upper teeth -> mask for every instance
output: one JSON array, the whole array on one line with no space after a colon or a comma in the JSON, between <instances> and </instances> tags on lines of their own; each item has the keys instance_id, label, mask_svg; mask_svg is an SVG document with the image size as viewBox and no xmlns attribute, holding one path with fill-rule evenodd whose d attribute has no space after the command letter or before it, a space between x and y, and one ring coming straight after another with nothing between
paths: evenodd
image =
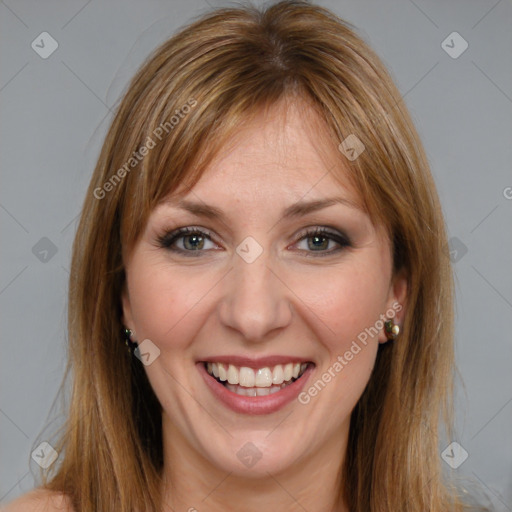
<instances>
[{"instance_id":1,"label":"upper teeth","mask_svg":"<svg viewBox=\"0 0 512 512\"><path fill-rule=\"evenodd\" d=\"M308 363L289 363L285 365L277 365L272 368L266 367L254 370L248 367L238 367L231 364L208 362L206 366L207 372L222 381L226 381L231 384L238 384L244 387L270 387L273 385L279 385L294 378L298 378L306 369Z\"/></svg>"}]
</instances>

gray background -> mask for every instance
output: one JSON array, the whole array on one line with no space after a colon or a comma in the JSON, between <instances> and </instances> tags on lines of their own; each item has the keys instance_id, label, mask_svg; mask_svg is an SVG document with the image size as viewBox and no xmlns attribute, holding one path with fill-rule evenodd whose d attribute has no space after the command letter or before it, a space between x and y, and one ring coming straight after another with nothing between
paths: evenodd
<instances>
[{"instance_id":1,"label":"gray background","mask_svg":"<svg viewBox=\"0 0 512 512\"><path fill-rule=\"evenodd\" d=\"M66 287L69 274L70 250L80 206L114 108L131 75L152 49L190 19L224 2L197 0L179 1L40 1L6 0L0 2L1 74L0 79L2 184L0 191L1 254L0 293L2 348L0 380L0 504L11 500L33 487L36 466L29 456L41 441L47 440L61 421L55 399L62 378L66 354ZM443 463L448 475L467 478L471 487L479 485L499 511L512 511L512 348L510 330L512 315L512 216L512 6L508 0L402 0L380 1L335 0L318 2L355 24L389 67L413 115L430 160L446 216L457 283L456 357L460 373L457 389L457 441L470 455L456 470ZM45 60L30 45L45 30L58 42L58 49ZM454 59L440 45L455 30L469 43L469 49ZM460 49L460 41L447 40L453 51ZM456 448L451 461L461 457L462 449ZM449 443L451 438L440 445L439 456Z\"/></svg>"}]
</instances>

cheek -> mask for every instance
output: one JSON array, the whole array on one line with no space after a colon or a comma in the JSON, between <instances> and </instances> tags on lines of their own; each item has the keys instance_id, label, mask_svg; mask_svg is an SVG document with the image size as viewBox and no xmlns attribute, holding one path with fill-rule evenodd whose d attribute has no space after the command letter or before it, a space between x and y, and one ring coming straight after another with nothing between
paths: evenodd
<instances>
[{"instance_id":1,"label":"cheek","mask_svg":"<svg viewBox=\"0 0 512 512\"><path fill-rule=\"evenodd\" d=\"M187 275L186 271L177 271L160 263L150 264L146 263L140 264L134 259L130 274L129 286L130 302L138 340L149 338L161 348L177 348L182 344L186 344L192 333L187 331L197 329L196 323L187 321L199 305L211 286L206 278L194 279Z\"/></svg>"},{"instance_id":2,"label":"cheek","mask_svg":"<svg viewBox=\"0 0 512 512\"><path fill-rule=\"evenodd\" d=\"M366 330L381 326L378 322L381 313L385 310L389 280L386 272L381 272L382 266L382 261L375 261L373 257L363 264L360 260L357 265L347 265L343 267L327 269L311 274L311 279L305 278L300 285L297 279L295 287L300 286L300 290L297 294L313 314L311 317L318 327L317 333L329 350L332 356L346 350L359 335ZM377 336L371 336L368 340L377 343Z\"/></svg>"},{"instance_id":3,"label":"cheek","mask_svg":"<svg viewBox=\"0 0 512 512\"><path fill-rule=\"evenodd\" d=\"M340 421L349 416L367 385L373 370L378 349L379 318L385 307L388 283L384 275L365 266L365 271L349 268L316 275L316 292L303 290L304 303L311 311L311 324L324 349L315 377L301 395L302 402L331 412L329 418L325 420L325 429L336 428Z\"/></svg>"}]
</instances>

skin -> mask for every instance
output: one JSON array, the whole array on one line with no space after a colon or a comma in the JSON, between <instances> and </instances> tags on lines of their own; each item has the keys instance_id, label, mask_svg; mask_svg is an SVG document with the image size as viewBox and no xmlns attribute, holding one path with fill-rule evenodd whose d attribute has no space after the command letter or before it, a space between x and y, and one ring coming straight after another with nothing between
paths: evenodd
<instances>
[{"instance_id":1,"label":"skin","mask_svg":"<svg viewBox=\"0 0 512 512\"><path fill-rule=\"evenodd\" d=\"M368 342L307 405L294 400L276 413L253 416L235 413L218 401L205 384L194 363L215 355L235 354L244 356L291 355L316 363L306 389L342 356L361 332L370 327L397 302L403 306L393 321L400 324L405 313L406 280L402 275L392 276L392 249L384 229L374 225L361 206L361 198L350 185L336 146L332 145L312 111L292 108L285 112L282 104L259 116L240 130L233 144L212 161L206 173L185 198L215 206L224 212L225 222L196 216L176 206L176 198L158 206L152 213L144 233L130 254L125 255L127 285L122 298L125 325L135 331L137 341L148 339L160 349L160 355L144 369L163 407L164 463L163 491L166 503L175 510L289 510L343 511L348 509L334 503L347 442L350 416L371 375L379 343L387 342L383 330ZM206 229L216 238L204 241L198 257L183 255L159 245L158 237L183 226ZM283 219L282 210L299 201L309 201L337 196L348 200L296 218ZM312 236L304 238L304 229L327 226L350 237L350 247L320 238L321 251L315 250ZM249 264L236 253L236 247L249 235L263 248L263 254ZM252 468L245 467L236 454L247 442L253 443L263 456ZM191 236L178 239L173 247L191 251Z\"/></svg>"}]
</instances>

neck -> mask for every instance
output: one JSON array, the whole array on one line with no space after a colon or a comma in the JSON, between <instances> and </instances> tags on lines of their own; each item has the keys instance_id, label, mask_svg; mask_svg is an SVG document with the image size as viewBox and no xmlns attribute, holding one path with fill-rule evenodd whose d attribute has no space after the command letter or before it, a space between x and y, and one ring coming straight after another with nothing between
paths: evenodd
<instances>
[{"instance_id":1,"label":"neck","mask_svg":"<svg viewBox=\"0 0 512 512\"><path fill-rule=\"evenodd\" d=\"M348 423L343 429L343 434L331 440L282 471L273 473L267 471L263 476L247 477L242 474L223 470L214 465L193 447L189 443L170 422L164 411L163 418L164 466L162 483L163 511L210 512L224 512L228 510L243 510L247 512L260 512L264 510L286 510L290 512L304 512L304 510L314 510L320 512L348 512L347 508L339 502L338 491L343 477L341 473L348 435ZM338 452L340 456L332 456Z\"/></svg>"}]
</instances>

